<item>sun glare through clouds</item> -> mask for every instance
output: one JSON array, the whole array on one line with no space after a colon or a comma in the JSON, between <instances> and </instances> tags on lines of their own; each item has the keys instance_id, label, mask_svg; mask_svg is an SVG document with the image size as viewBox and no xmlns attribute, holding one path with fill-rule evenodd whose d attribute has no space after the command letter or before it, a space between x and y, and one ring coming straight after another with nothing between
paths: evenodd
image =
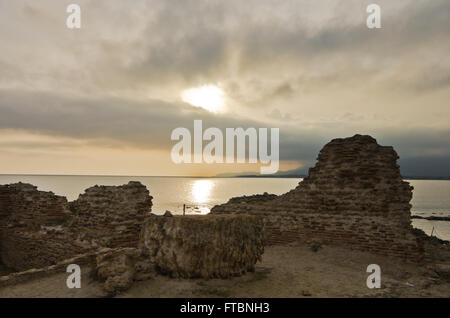
<instances>
[{"instance_id":1,"label":"sun glare through clouds","mask_svg":"<svg viewBox=\"0 0 450 318\"><path fill-rule=\"evenodd\" d=\"M199 87L188 89L182 92L182 100L185 102L197 107L200 107L211 112L217 112L223 110L224 104L224 91L215 85L204 85Z\"/></svg>"}]
</instances>

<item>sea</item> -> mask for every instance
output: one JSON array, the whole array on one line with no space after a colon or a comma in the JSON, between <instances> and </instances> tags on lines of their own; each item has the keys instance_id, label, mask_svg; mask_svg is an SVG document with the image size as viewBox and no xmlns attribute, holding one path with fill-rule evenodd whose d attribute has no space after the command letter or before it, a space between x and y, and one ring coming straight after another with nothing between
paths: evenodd
<instances>
[{"instance_id":1,"label":"sea","mask_svg":"<svg viewBox=\"0 0 450 318\"><path fill-rule=\"evenodd\" d=\"M132 181L138 181L147 186L153 199L152 213L162 214L166 211L170 211L175 214L183 214L183 205L186 205L187 214L207 214L214 205L224 203L233 197L245 195L261 194L265 192L276 194L282 194L294 188L303 179L291 178L205 178L183 177L147 177L125 176L83 176L29 175L0 175L0 184L6 184L18 182L31 183L43 191L51 191L59 195L65 196L70 201L75 200L86 188L96 185L122 185ZM424 217L431 216L450 217L450 180L408 180L413 187L412 214ZM433 235L445 240L450 240L450 221L434 221L418 219L413 219L413 226L422 229L429 235Z\"/></svg>"}]
</instances>

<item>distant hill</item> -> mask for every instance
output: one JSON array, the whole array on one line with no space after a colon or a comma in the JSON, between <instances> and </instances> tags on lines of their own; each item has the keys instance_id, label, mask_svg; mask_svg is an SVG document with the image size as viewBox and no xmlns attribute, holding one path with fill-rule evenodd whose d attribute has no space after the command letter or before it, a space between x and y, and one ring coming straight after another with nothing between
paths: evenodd
<instances>
[{"instance_id":1,"label":"distant hill","mask_svg":"<svg viewBox=\"0 0 450 318\"><path fill-rule=\"evenodd\" d=\"M309 168L298 168L296 169L288 170L284 171L280 171L274 174L269 175L265 175L254 172L229 173L224 173L216 175L216 177L228 177L251 178L303 178L307 176Z\"/></svg>"},{"instance_id":2,"label":"distant hill","mask_svg":"<svg viewBox=\"0 0 450 318\"><path fill-rule=\"evenodd\" d=\"M283 171L280 171L274 174L270 175L264 175L253 172L232 173L215 175L218 177L253 178L305 178L308 174L309 168L300 168L296 169ZM408 175L404 174L402 178L409 180L450 180L450 176L435 176L431 175L431 176Z\"/></svg>"}]
</instances>

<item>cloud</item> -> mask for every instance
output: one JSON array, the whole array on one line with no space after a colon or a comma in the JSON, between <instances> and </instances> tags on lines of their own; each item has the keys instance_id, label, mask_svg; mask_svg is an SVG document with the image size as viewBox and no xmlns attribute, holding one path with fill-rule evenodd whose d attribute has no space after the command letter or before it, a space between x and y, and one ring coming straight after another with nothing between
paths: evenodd
<instances>
[{"instance_id":1,"label":"cloud","mask_svg":"<svg viewBox=\"0 0 450 318\"><path fill-rule=\"evenodd\" d=\"M0 95L0 112L4 115L0 119L0 129L25 131L52 136L62 136L72 141L54 142L51 138L44 143L24 140L11 140L6 145L4 140L0 145L4 147L14 145L20 147L29 148L31 144L42 149L51 149L76 145L73 140L101 147L134 147L144 149L155 149L170 150L174 143L170 139L171 131L178 127L186 127L192 130L194 119L203 119L204 129L208 127L218 127L224 130L228 127L259 128L267 127L267 123L214 115L201 109L191 107L185 104L169 104L159 101L151 101L147 103L133 103L115 98L99 100L95 99L75 99L44 93L2 91ZM450 130L415 130L400 132L393 130L378 134L361 127L347 127L339 129L332 125L328 127L281 127L280 140L280 159L286 161L295 160L311 166L323 145L333 138L349 136L358 133L375 135L381 144L393 145L404 159L422 157L422 169L427 172L426 158L440 158L444 156L450 157Z\"/></svg>"},{"instance_id":2,"label":"cloud","mask_svg":"<svg viewBox=\"0 0 450 318\"><path fill-rule=\"evenodd\" d=\"M246 127L268 127L265 123L231 117L221 116L208 112L200 108L195 108L185 103L169 103L152 99L144 103L131 101L113 97L100 99L92 98L76 98L40 92L0 90L0 129L8 129L25 130L44 134L62 136L87 140L108 140L118 145L122 143L138 147L154 147L166 149L170 149L172 142L170 138L172 130L178 127L185 127L193 129L193 123L195 119L202 119L205 124L205 130L208 126L223 128L239 126Z\"/></svg>"},{"instance_id":3,"label":"cloud","mask_svg":"<svg viewBox=\"0 0 450 318\"><path fill-rule=\"evenodd\" d=\"M423 158L410 167L427 169L426 158L443 158L447 157L450 109L445 104L450 98L450 2L446 0L378 0L382 10L382 30L370 30L365 27L366 6L373 1L345 0L338 1L214 0L136 0L131 4L116 0L79 1L82 11L82 30L68 30L65 26L65 3L55 0L31 1L0 1L0 39L2 43L0 54L0 129L25 131L30 133L68 139L99 147L130 147L168 151L172 145L169 139L171 130L177 127L192 127L193 119L203 119L206 126L220 127L281 127L281 158L313 164L318 151L330 139L361 133L372 134L385 144L393 144L404 159ZM227 98L227 114L215 115L182 103L179 96L183 90L203 84L216 84L224 90ZM35 148L51 149L55 143L33 141ZM25 141L17 142L16 149L31 147ZM10 149L15 145L2 143L1 150Z\"/></svg>"}]
</instances>

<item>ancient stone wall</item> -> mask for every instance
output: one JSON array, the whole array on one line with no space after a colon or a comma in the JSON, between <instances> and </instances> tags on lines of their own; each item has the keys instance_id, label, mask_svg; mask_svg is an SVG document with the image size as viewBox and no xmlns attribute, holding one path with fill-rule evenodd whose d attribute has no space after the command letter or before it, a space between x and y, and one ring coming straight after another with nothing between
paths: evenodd
<instances>
[{"instance_id":1,"label":"ancient stone wall","mask_svg":"<svg viewBox=\"0 0 450 318\"><path fill-rule=\"evenodd\" d=\"M78 254L85 253L103 247L129 246L137 247L139 236L144 218L151 210L151 197L147 188L138 182L130 182L129 184L117 187L96 186L88 189L76 201L68 203L65 197L58 196L50 192L38 191L34 185L20 183L0 186L0 261L6 266L17 271L22 271L32 268L39 268L51 265Z\"/></svg>"},{"instance_id":2,"label":"ancient stone wall","mask_svg":"<svg viewBox=\"0 0 450 318\"><path fill-rule=\"evenodd\" d=\"M5 185L0 185L0 228L3 227L9 214L10 200L10 195L9 186Z\"/></svg>"},{"instance_id":3,"label":"ancient stone wall","mask_svg":"<svg viewBox=\"0 0 450 318\"><path fill-rule=\"evenodd\" d=\"M255 264L260 258L264 250L264 236L262 219L258 217L245 215L208 215L204 216L154 216L147 219L142 232L141 245L142 249L159 273L177 277L189 278L193 277L214 278L212 277L226 278L237 275L241 275L249 271L253 271Z\"/></svg>"},{"instance_id":4,"label":"ancient stone wall","mask_svg":"<svg viewBox=\"0 0 450 318\"><path fill-rule=\"evenodd\" d=\"M128 184L120 186L95 186L87 189L84 194L81 194L77 200L70 203L70 208L74 214L73 219L70 225L70 229L74 234L79 242L94 246L111 247L136 247L138 242L144 218L151 212L152 199L146 187L139 182L129 182Z\"/></svg>"},{"instance_id":5,"label":"ancient stone wall","mask_svg":"<svg viewBox=\"0 0 450 318\"><path fill-rule=\"evenodd\" d=\"M58 273L65 272L69 264L76 264L84 268L84 266L89 267L94 263L97 256L110 251L99 250L101 251L93 251L82 254L78 254L70 258L67 258L52 265L44 266L45 267L32 268L22 271L10 273L8 275L0 276L0 288L3 287L13 285L24 282L49 276Z\"/></svg>"},{"instance_id":6,"label":"ancient stone wall","mask_svg":"<svg viewBox=\"0 0 450 318\"><path fill-rule=\"evenodd\" d=\"M11 226L18 226L38 230L42 226L52 226L62 224L68 220L70 216L66 197L58 196L51 192L38 191L36 186L30 184L20 183L7 185L6 187L9 197L7 200L7 223Z\"/></svg>"},{"instance_id":7,"label":"ancient stone wall","mask_svg":"<svg viewBox=\"0 0 450 318\"><path fill-rule=\"evenodd\" d=\"M74 244L72 238L62 229L71 217L66 198L55 195L51 192L38 191L36 187L30 184L18 183L0 187L0 255L2 263L8 267L18 271L50 265L69 257L81 251L80 247Z\"/></svg>"},{"instance_id":8,"label":"ancient stone wall","mask_svg":"<svg viewBox=\"0 0 450 318\"><path fill-rule=\"evenodd\" d=\"M10 207L9 198L9 187L6 185L0 185L0 264L2 264L1 255L1 246L2 234L3 230L6 226L6 220L9 214L9 205Z\"/></svg>"},{"instance_id":9,"label":"ancient stone wall","mask_svg":"<svg viewBox=\"0 0 450 318\"><path fill-rule=\"evenodd\" d=\"M356 135L350 138L332 140L320 152L316 166L310 169L309 175L296 188L281 196L266 196L266 200L257 200L253 197L234 198L227 203L213 208L211 213L243 213L263 216L267 233L268 244L285 243L301 238L306 240L317 239L338 243L387 255L397 256L410 260L420 260L424 253L419 240L413 235L410 217L410 201L412 197L412 187L402 179L397 161L398 156L392 147L381 146L370 136Z\"/></svg>"}]
</instances>

